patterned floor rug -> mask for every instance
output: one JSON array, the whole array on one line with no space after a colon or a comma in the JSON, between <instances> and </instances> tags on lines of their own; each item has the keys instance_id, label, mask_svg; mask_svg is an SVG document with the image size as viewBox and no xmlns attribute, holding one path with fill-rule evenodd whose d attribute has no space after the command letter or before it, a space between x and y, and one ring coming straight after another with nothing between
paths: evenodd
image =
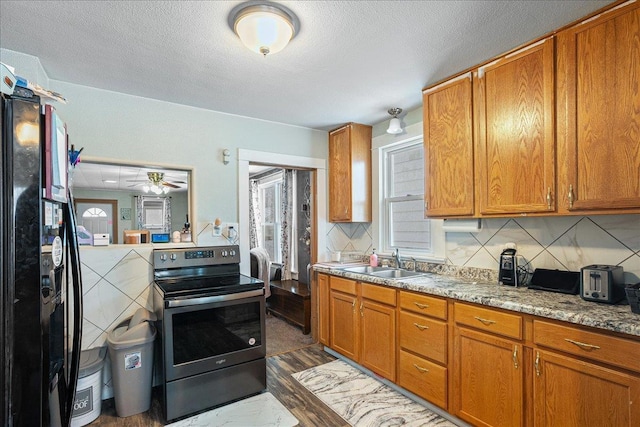
<instances>
[{"instance_id":1,"label":"patterned floor rug","mask_svg":"<svg viewBox=\"0 0 640 427\"><path fill-rule=\"evenodd\" d=\"M328 363L292 375L296 380L316 396L352 426L357 427L388 427L392 426L431 427L455 427L456 425L408 398L377 380L371 377L340 360Z\"/></svg>"},{"instance_id":2,"label":"patterned floor rug","mask_svg":"<svg viewBox=\"0 0 640 427\"><path fill-rule=\"evenodd\" d=\"M298 421L270 392L266 392L211 410L168 425L167 427L210 427L214 426L237 427L292 427L298 425Z\"/></svg>"}]
</instances>

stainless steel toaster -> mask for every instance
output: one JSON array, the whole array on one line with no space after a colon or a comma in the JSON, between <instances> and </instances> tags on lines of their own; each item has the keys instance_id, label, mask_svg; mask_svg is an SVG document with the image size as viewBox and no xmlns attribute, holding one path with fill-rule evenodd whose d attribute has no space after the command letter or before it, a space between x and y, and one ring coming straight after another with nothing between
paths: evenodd
<instances>
[{"instance_id":1,"label":"stainless steel toaster","mask_svg":"<svg viewBox=\"0 0 640 427\"><path fill-rule=\"evenodd\" d=\"M591 265L581 268L580 285L580 295L585 300L614 304L625 298L624 283L624 274L622 266L600 265Z\"/></svg>"}]
</instances>

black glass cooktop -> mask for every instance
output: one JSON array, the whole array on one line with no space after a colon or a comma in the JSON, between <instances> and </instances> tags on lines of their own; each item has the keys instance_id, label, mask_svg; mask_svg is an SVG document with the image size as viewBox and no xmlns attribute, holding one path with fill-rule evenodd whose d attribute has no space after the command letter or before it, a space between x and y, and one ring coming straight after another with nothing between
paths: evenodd
<instances>
[{"instance_id":1,"label":"black glass cooktop","mask_svg":"<svg viewBox=\"0 0 640 427\"><path fill-rule=\"evenodd\" d=\"M223 295L259 289L264 288L264 282L254 278L240 274L224 276L202 276L187 278L168 278L155 281L156 284L164 294L165 298Z\"/></svg>"}]
</instances>

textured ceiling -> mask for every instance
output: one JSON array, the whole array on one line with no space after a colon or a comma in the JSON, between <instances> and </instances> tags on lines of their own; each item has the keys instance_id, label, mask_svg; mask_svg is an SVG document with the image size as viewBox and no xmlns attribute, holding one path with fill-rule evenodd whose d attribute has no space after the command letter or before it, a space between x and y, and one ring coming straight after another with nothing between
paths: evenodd
<instances>
[{"instance_id":1,"label":"textured ceiling","mask_svg":"<svg viewBox=\"0 0 640 427\"><path fill-rule=\"evenodd\" d=\"M386 109L399 106L407 111L420 106L423 87L515 47L575 20L611 2L606 1L283 1L300 19L301 31L284 51L265 58L246 49L228 26L226 17L238 1L0 1L0 47L37 56L51 79L234 114L318 129L328 130L350 121L374 124L389 118Z\"/></svg>"}]
</instances>

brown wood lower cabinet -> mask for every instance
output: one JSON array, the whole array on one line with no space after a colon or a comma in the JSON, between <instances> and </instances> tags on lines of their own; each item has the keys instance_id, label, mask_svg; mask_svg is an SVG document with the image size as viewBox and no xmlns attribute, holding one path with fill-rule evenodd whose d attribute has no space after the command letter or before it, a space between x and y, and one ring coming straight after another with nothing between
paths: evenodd
<instances>
[{"instance_id":1,"label":"brown wood lower cabinet","mask_svg":"<svg viewBox=\"0 0 640 427\"><path fill-rule=\"evenodd\" d=\"M395 344L396 330L395 289L388 288L362 283L361 288L362 295L360 304L361 324L361 341L360 364L392 381L396 380L396 357Z\"/></svg>"},{"instance_id":2,"label":"brown wood lower cabinet","mask_svg":"<svg viewBox=\"0 0 640 427\"><path fill-rule=\"evenodd\" d=\"M329 305L327 314L331 348L453 415L475 426L630 427L640 425L640 338L506 310L331 276L327 276L326 296L322 296L324 279L318 276L321 320L323 311L322 304Z\"/></svg>"},{"instance_id":3,"label":"brown wood lower cabinet","mask_svg":"<svg viewBox=\"0 0 640 427\"><path fill-rule=\"evenodd\" d=\"M331 305L330 310L331 324L330 333L331 348L355 361L359 361L359 347L358 343L359 333L359 314L356 307L358 296L337 291L331 290Z\"/></svg>"},{"instance_id":4,"label":"brown wood lower cabinet","mask_svg":"<svg viewBox=\"0 0 640 427\"><path fill-rule=\"evenodd\" d=\"M522 362L522 345L514 341L461 327L455 328L452 394L452 408L454 415L477 426L514 427L523 425L524 369Z\"/></svg>"},{"instance_id":5,"label":"brown wood lower cabinet","mask_svg":"<svg viewBox=\"0 0 640 427\"><path fill-rule=\"evenodd\" d=\"M351 280L332 276L329 280L330 286L330 336L331 348L378 374L394 382L396 377L396 359L395 355L396 327L396 290L391 288L371 284L361 283Z\"/></svg>"},{"instance_id":6,"label":"brown wood lower cabinet","mask_svg":"<svg viewBox=\"0 0 640 427\"><path fill-rule=\"evenodd\" d=\"M325 274L317 274L318 305L318 338L321 343L327 346L330 346L330 299L329 276Z\"/></svg>"},{"instance_id":7,"label":"brown wood lower cabinet","mask_svg":"<svg viewBox=\"0 0 640 427\"><path fill-rule=\"evenodd\" d=\"M536 349L534 365L535 373L533 384L535 426L591 427L612 426L620 427L627 426L637 426L640 422L640 406L638 400L640 396L640 378L571 357Z\"/></svg>"},{"instance_id":8,"label":"brown wood lower cabinet","mask_svg":"<svg viewBox=\"0 0 640 427\"><path fill-rule=\"evenodd\" d=\"M406 389L432 403L444 409L447 409L447 369L437 364L408 352L400 349L399 354L398 377L398 385Z\"/></svg>"},{"instance_id":9,"label":"brown wood lower cabinet","mask_svg":"<svg viewBox=\"0 0 640 427\"><path fill-rule=\"evenodd\" d=\"M446 300L401 290L399 294L400 303L398 335L399 349L398 385L408 390L430 402L444 409L448 409L447 384L447 334L448 328L446 322L442 320L447 318Z\"/></svg>"}]
</instances>

